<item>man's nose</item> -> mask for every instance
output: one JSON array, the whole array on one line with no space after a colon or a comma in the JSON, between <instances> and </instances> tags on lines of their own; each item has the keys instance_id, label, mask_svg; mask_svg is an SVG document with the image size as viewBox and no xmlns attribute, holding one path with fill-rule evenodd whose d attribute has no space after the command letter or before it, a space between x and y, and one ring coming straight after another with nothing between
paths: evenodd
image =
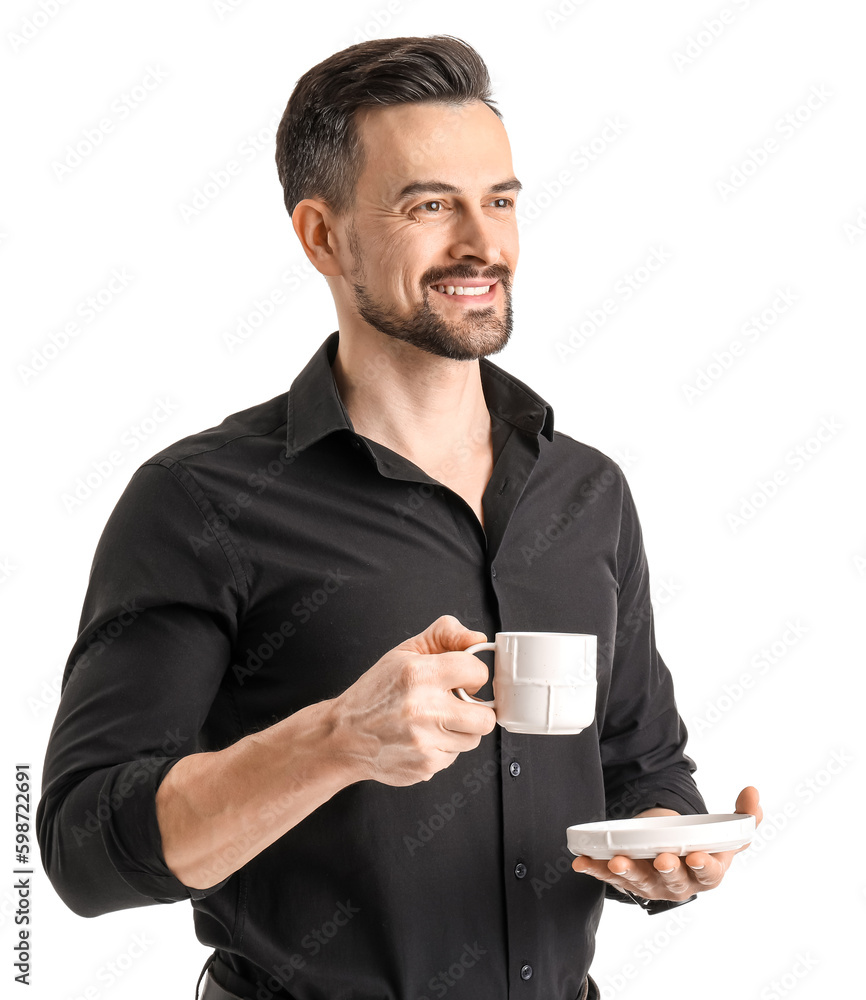
<instances>
[{"instance_id":1,"label":"man's nose","mask_svg":"<svg viewBox=\"0 0 866 1000\"><path fill-rule=\"evenodd\" d=\"M499 261L502 247L502 223L488 219L480 209L469 209L460 213L460 217L455 221L450 253L453 258L458 259L472 257L488 265Z\"/></svg>"}]
</instances>

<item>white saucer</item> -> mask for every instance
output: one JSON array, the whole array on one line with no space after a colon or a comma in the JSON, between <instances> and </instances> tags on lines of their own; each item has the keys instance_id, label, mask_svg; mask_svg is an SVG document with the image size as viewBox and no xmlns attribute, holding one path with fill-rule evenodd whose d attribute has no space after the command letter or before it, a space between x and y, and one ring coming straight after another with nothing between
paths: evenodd
<instances>
[{"instance_id":1,"label":"white saucer","mask_svg":"<svg viewBox=\"0 0 866 1000\"><path fill-rule=\"evenodd\" d=\"M609 860L616 855L637 859L653 858L663 853L670 853L680 857L696 851L714 853L737 849L750 842L755 830L755 817L749 814L712 814L708 815L664 816L607 821L571 826L567 829L567 845L570 852L578 856L585 855L594 859Z\"/></svg>"}]
</instances>

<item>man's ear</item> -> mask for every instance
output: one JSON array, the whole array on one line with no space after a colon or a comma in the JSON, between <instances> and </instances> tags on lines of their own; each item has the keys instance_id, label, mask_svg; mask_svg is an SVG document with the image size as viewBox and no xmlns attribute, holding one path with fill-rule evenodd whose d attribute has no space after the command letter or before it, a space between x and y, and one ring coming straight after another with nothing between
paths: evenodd
<instances>
[{"instance_id":1,"label":"man's ear","mask_svg":"<svg viewBox=\"0 0 866 1000\"><path fill-rule=\"evenodd\" d=\"M334 215L327 203L320 199L303 199L296 205L291 218L293 227L309 260L320 273L327 276L338 276L344 273L336 252L336 234L334 230Z\"/></svg>"}]
</instances>

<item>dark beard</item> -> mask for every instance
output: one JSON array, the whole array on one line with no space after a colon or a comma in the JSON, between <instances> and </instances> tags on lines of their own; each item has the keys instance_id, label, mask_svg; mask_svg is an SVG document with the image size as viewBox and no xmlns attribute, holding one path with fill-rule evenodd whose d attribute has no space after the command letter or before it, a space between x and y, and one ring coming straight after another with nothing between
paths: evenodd
<instances>
[{"instance_id":1,"label":"dark beard","mask_svg":"<svg viewBox=\"0 0 866 1000\"><path fill-rule=\"evenodd\" d=\"M407 343L436 356L462 361L474 360L500 352L507 344L513 330L513 318L511 294L511 271L504 266L494 265L483 270L481 274L475 269L459 264L449 269L430 269L422 279L424 297L422 306L412 315L405 317L373 300L362 283L352 283L359 315L371 326L388 336ZM463 278L498 279L505 297L504 315L500 319L494 306L466 311L464 318L449 322L434 311L429 302L430 294L440 294L431 289L431 285L444 283L441 278L455 279Z\"/></svg>"}]
</instances>

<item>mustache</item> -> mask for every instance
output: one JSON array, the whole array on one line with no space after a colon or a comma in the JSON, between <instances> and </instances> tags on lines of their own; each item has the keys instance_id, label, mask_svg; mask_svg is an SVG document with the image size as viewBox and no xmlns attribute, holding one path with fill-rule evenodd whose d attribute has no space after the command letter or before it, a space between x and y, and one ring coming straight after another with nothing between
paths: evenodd
<instances>
[{"instance_id":1,"label":"mustache","mask_svg":"<svg viewBox=\"0 0 866 1000\"><path fill-rule=\"evenodd\" d=\"M512 279L512 270L504 265L493 265L487 268L479 270L467 264L456 264L449 268L432 268L425 272L420 282L426 287L435 284L453 284L460 280L500 281L507 290L510 286Z\"/></svg>"}]
</instances>

